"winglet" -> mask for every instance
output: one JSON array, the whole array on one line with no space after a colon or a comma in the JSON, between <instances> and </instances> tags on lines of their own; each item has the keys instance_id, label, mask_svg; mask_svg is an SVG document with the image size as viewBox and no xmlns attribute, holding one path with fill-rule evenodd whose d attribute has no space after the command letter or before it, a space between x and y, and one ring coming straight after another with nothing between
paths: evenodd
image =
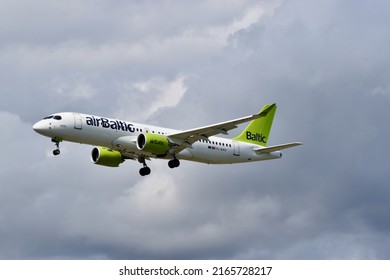
<instances>
[{"instance_id":1,"label":"winglet","mask_svg":"<svg viewBox=\"0 0 390 280\"><path fill-rule=\"evenodd\" d=\"M272 103L274 104L269 104L265 105L262 109L258 114L260 117L264 117L265 116L274 108L276 109L276 103Z\"/></svg>"}]
</instances>

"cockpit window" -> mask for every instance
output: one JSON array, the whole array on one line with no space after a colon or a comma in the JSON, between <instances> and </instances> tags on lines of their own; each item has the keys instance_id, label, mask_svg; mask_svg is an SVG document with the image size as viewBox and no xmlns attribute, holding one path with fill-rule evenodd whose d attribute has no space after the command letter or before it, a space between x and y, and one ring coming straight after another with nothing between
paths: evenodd
<instances>
[{"instance_id":1,"label":"cockpit window","mask_svg":"<svg viewBox=\"0 0 390 280\"><path fill-rule=\"evenodd\" d=\"M52 116L45 117L44 120L50 119L61 120L62 120L62 117L59 115L50 115Z\"/></svg>"}]
</instances>

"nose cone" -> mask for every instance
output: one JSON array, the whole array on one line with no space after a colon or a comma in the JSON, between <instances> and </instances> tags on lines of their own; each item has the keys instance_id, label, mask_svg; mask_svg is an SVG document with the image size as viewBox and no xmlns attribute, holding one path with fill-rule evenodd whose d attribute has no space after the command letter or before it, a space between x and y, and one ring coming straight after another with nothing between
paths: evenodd
<instances>
[{"instance_id":1,"label":"nose cone","mask_svg":"<svg viewBox=\"0 0 390 280\"><path fill-rule=\"evenodd\" d=\"M40 134L45 135L45 132L47 132L49 128L45 122L44 121L40 121L36 123L33 126L33 130Z\"/></svg>"}]
</instances>

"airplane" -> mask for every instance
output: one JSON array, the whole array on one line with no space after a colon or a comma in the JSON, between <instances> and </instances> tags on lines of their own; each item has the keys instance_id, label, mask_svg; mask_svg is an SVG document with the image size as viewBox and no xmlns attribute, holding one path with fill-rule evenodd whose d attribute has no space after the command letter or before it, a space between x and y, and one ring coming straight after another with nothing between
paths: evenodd
<instances>
[{"instance_id":1,"label":"airplane","mask_svg":"<svg viewBox=\"0 0 390 280\"><path fill-rule=\"evenodd\" d=\"M86 114L73 112L57 113L44 118L33 125L33 130L42 135L50 138L57 148L52 152L56 156L60 154L60 142L65 141L93 145L91 159L94 164L110 167L117 167L127 159L138 160L143 166L139 171L140 176L146 176L152 172L145 162L152 159L167 159L169 168L178 168L181 160L185 160L209 164L228 164L267 160L281 158L281 150L304 144L300 142L295 142L271 146L267 145L276 109L276 103L265 105L258 114L188 130L177 130ZM227 135L230 130L245 122L250 122L239 136L229 139L214 136L220 134Z\"/></svg>"}]
</instances>

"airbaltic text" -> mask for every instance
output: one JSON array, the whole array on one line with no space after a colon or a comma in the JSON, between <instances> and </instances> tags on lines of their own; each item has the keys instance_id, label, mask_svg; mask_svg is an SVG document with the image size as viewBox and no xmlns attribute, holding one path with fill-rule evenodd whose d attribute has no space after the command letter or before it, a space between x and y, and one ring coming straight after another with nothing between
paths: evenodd
<instances>
[{"instance_id":1,"label":"airbaltic text","mask_svg":"<svg viewBox=\"0 0 390 280\"><path fill-rule=\"evenodd\" d=\"M266 143L266 139L267 137L262 135L262 134L257 133L255 134L249 131L246 131L246 138L249 140L265 143Z\"/></svg>"},{"instance_id":2,"label":"airbaltic text","mask_svg":"<svg viewBox=\"0 0 390 280\"><path fill-rule=\"evenodd\" d=\"M86 119L86 124L89 126L101 127L106 128L110 128L114 130L120 130L124 131L135 132L135 128L134 128L133 124L129 124L123 121L117 120L112 120L105 118L100 118L92 116L87 116Z\"/></svg>"}]
</instances>

